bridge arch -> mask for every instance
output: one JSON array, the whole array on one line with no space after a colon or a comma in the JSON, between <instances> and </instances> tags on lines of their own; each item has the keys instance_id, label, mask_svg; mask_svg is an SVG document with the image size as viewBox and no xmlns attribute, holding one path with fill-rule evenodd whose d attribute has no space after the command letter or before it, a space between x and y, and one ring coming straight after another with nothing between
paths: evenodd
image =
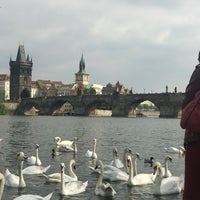
<instances>
[{"instance_id":1,"label":"bridge arch","mask_svg":"<svg viewBox=\"0 0 200 200\"><path fill-rule=\"evenodd\" d=\"M105 116L109 115L112 115L112 104L109 104L111 103L104 100L96 100L87 105L86 115L102 115L100 116L107 115ZM98 109L98 112L95 112L95 110L97 111ZM108 112L109 111L111 112Z\"/></svg>"}]
</instances>

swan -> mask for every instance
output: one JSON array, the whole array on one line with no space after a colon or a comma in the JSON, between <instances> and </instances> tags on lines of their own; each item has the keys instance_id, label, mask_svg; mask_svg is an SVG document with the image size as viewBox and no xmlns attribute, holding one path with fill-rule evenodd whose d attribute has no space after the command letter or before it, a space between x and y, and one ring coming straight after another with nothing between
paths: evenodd
<instances>
[{"instance_id":1,"label":"swan","mask_svg":"<svg viewBox=\"0 0 200 200\"><path fill-rule=\"evenodd\" d=\"M172 146L173 147L163 148L167 151L166 152L175 154L184 155L185 153L185 148L181 146L179 146L179 148L174 147Z\"/></svg>"},{"instance_id":2,"label":"swan","mask_svg":"<svg viewBox=\"0 0 200 200\"><path fill-rule=\"evenodd\" d=\"M18 168L19 176L16 175L11 173L7 168L4 175L5 175L5 185L12 187L17 187L22 188L26 187L26 184L24 180L23 173L23 169L22 171L23 165L23 163L26 158L23 152L19 152L17 155Z\"/></svg>"},{"instance_id":3,"label":"swan","mask_svg":"<svg viewBox=\"0 0 200 200\"><path fill-rule=\"evenodd\" d=\"M68 143L69 143L68 145L66 141L62 141L61 143L66 142L66 145L58 145L60 146L57 145L58 150L61 151L65 152L72 151L76 154L77 152L77 144L76 146L77 137L74 137L73 141L69 141Z\"/></svg>"},{"instance_id":4,"label":"swan","mask_svg":"<svg viewBox=\"0 0 200 200\"><path fill-rule=\"evenodd\" d=\"M2 197L4 189L5 179L3 174L1 172L0 174L0 200L2 200Z\"/></svg>"},{"instance_id":5,"label":"swan","mask_svg":"<svg viewBox=\"0 0 200 200\"><path fill-rule=\"evenodd\" d=\"M162 166L160 162L156 162L155 165L154 170L154 174L157 170L157 173L154 186L153 189L153 194L156 195L168 195L173 194L180 193L183 189L184 182L182 177L174 176L169 177L165 178L163 178L163 171Z\"/></svg>"},{"instance_id":6,"label":"swan","mask_svg":"<svg viewBox=\"0 0 200 200\"><path fill-rule=\"evenodd\" d=\"M64 179L65 164L63 163L61 163L61 186L60 191L61 195L73 195L84 192L85 190L86 192L86 188L88 184L88 181L84 182L80 181L76 181L68 182L66 183Z\"/></svg>"},{"instance_id":7,"label":"swan","mask_svg":"<svg viewBox=\"0 0 200 200\"><path fill-rule=\"evenodd\" d=\"M64 182L77 181L78 179L72 168L73 167L75 167L75 161L73 158L71 161L70 159L69 166L69 175L64 174ZM48 175L44 174L43 174L47 179L48 182L61 182L61 173L53 173Z\"/></svg>"},{"instance_id":8,"label":"swan","mask_svg":"<svg viewBox=\"0 0 200 200\"><path fill-rule=\"evenodd\" d=\"M113 152L113 161L111 161L111 165L112 165L118 168L123 168L124 166L124 165L120 159L119 160L117 149L118 148L114 147Z\"/></svg>"},{"instance_id":9,"label":"swan","mask_svg":"<svg viewBox=\"0 0 200 200\"><path fill-rule=\"evenodd\" d=\"M128 175L125 171L123 171L120 169L111 165L105 165L104 167L103 163L102 163L104 171L103 175L104 179L112 181L127 181L129 176Z\"/></svg>"},{"instance_id":10,"label":"swan","mask_svg":"<svg viewBox=\"0 0 200 200\"><path fill-rule=\"evenodd\" d=\"M132 153L131 149L127 148L125 148L124 151L123 155L123 159L124 167L126 172L129 173L129 168L127 164L127 156L131 154L132 154Z\"/></svg>"},{"instance_id":11,"label":"swan","mask_svg":"<svg viewBox=\"0 0 200 200\"><path fill-rule=\"evenodd\" d=\"M39 148L39 144L36 144L35 146L36 156L31 156L27 158L28 163L32 165L37 165L38 166L42 165L42 163L40 159L38 154Z\"/></svg>"},{"instance_id":12,"label":"swan","mask_svg":"<svg viewBox=\"0 0 200 200\"><path fill-rule=\"evenodd\" d=\"M97 159L96 148L96 138L94 138L93 141L93 150L92 151L88 150L87 151L85 155L87 157L89 157L93 159Z\"/></svg>"},{"instance_id":13,"label":"swan","mask_svg":"<svg viewBox=\"0 0 200 200\"><path fill-rule=\"evenodd\" d=\"M73 141L69 140L64 140L62 141L60 137L54 137L54 140L57 146L57 148L72 148Z\"/></svg>"},{"instance_id":14,"label":"swan","mask_svg":"<svg viewBox=\"0 0 200 200\"><path fill-rule=\"evenodd\" d=\"M164 163L163 173L163 177L166 178L172 176L172 174L168 168L168 163L169 161L172 162L172 160L171 156L166 156L165 159L165 163L164 161L165 165Z\"/></svg>"},{"instance_id":15,"label":"swan","mask_svg":"<svg viewBox=\"0 0 200 200\"><path fill-rule=\"evenodd\" d=\"M98 181L95 188L95 194L101 196L113 196L117 193L116 192L113 188L110 183L103 183L103 175L104 171L102 161L100 160L98 160L100 167L101 172L99 176Z\"/></svg>"},{"instance_id":16,"label":"swan","mask_svg":"<svg viewBox=\"0 0 200 200\"><path fill-rule=\"evenodd\" d=\"M46 173L46 171L52 166L50 165L46 166L48 167L36 166L29 166L23 169L22 172L24 174L32 175L35 174L41 174Z\"/></svg>"},{"instance_id":17,"label":"swan","mask_svg":"<svg viewBox=\"0 0 200 200\"><path fill-rule=\"evenodd\" d=\"M106 178L106 174L110 175L108 174L112 172L110 171L118 171L122 174L120 175L124 174L122 175L126 177L122 179L125 179L126 181L127 177L126 173L130 172L129 171L129 169L127 165L127 160L126 162L127 155L132 154L131 150L128 148L127 147L124 151L123 158L124 164L125 170L126 168L126 172L123 171L115 166L107 164L103 164L103 167L105 176ZM92 172L99 173L100 175L100 170L97 164L96 167L91 166L87 166L90 167L88 168L92 170ZM108 172L109 171L111 172Z\"/></svg>"},{"instance_id":18,"label":"swan","mask_svg":"<svg viewBox=\"0 0 200 200\"><path fill-rule=\"evenodd\" d=\"M150 159L144 159L144 163L146 164L150 164L150 167L152 167L154 162L154 157L151 156Z\"/></svg>"},{"instance_id":19,"label":"swan","mask_svg":"<svg viewBox=\"0 0 200 200\"><path fill-rule=\"evenodd\" d=\"M54 193L51 193L46 196L44 197L38 195L26 194L20 196L13 199L14 200L50 200L53 194Z\"/></svg>"},{"instance_id":20,"label":"swan","mask_svg":"<svg viewBox=\"0 0 200 200\"><path fill-rule=\"evenodd\" d=\"M135 168L130 155L127 156L127 161L128 165L130 168L128 181L128 185L131 186L137 186L142 185L153 184L156 177L154 174L144 174L146 173L135 174Z\"/></svg>"}]
</instances>

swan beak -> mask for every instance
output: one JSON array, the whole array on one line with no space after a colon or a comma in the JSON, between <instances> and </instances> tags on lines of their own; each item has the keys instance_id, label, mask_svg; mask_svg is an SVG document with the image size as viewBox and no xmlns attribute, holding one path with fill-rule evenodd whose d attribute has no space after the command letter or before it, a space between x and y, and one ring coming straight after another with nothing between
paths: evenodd
<instances>
[{"instance_id":1,"label":"swan beak","mask_svg":"<svg viewBox=\"0 0 200 200\"><path fill-rule=\"evenodd\" d=\"M130 161L128 158L127 162L127 166L130 167L131 162Z\"/></svg>"},{"instance_id":2,"label":"swan beak","mask_svg":"<svg viewBox=\"0 0 200 200\"><path fill-rule=\"evenodd\" d=\"M156 165L153 169L153 175L155 175L157 171L157 167Z\"/></svg>"}]
</instances>

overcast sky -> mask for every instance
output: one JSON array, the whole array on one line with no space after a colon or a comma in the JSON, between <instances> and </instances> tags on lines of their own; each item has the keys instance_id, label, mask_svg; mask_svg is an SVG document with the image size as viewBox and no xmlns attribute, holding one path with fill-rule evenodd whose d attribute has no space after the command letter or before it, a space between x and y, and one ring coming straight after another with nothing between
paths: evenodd
<instances>
[{"instance_id":1,"label":"overcast sky","mask_svg":"<svg viewBox=\"0 0 200 200\"><path fill-rule=\"evenodd\" d=\"M169 91L173 91L176 86L178 92L185 91L186 86L198 60L198 53L200 49L200 0L104 0L0 0L0 74L9 74L9 59L16 60L17 50L19 44L24 44L26 55L28 54L32 57L33 63L32 80L37 80L39 79L61 81L64 83L74 83L75 79L75 74L79 68L79 62L83 53L86 66L86 72L90 75L89 79L91 84L105 84L119 82L129 89L132 87L135 92L163 92L168 84Z\"/></svg>"}]
</instances>

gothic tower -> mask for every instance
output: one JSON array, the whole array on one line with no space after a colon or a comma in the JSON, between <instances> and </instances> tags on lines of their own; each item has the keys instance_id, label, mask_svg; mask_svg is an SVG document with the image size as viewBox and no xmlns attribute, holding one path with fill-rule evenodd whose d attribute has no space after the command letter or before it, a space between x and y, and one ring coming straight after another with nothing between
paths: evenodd
<instances>
[{"instance_id":1,"label":"gothic tower","mask_svg":"<svg viewBox=\"0 0 200 200\"><path fill-rule=\"evenodd\" d=\"M33 66L32 60L29 59L29 55L26 57L24 46L25 45L19 45L17 54L16 61L12 61L11 57L10 60L10 64L9 62L10 68L10 100L19 100L19 99L31 97L31 92L32 72L32 64Z\"/></svg>"},{"instance_id":2,"label":"gothic tower","mask_svg":"<svg viewBox=\"0 0 200 200\"><path fill-rule=\"evenodd\" d=\"M85 62L83 58L83 53L79 64L79 70L75 75L75 83L82 83L83 85L87 85L89 82L89 74L86 73L85 68Z\"/></svg>"}]
</instances>

